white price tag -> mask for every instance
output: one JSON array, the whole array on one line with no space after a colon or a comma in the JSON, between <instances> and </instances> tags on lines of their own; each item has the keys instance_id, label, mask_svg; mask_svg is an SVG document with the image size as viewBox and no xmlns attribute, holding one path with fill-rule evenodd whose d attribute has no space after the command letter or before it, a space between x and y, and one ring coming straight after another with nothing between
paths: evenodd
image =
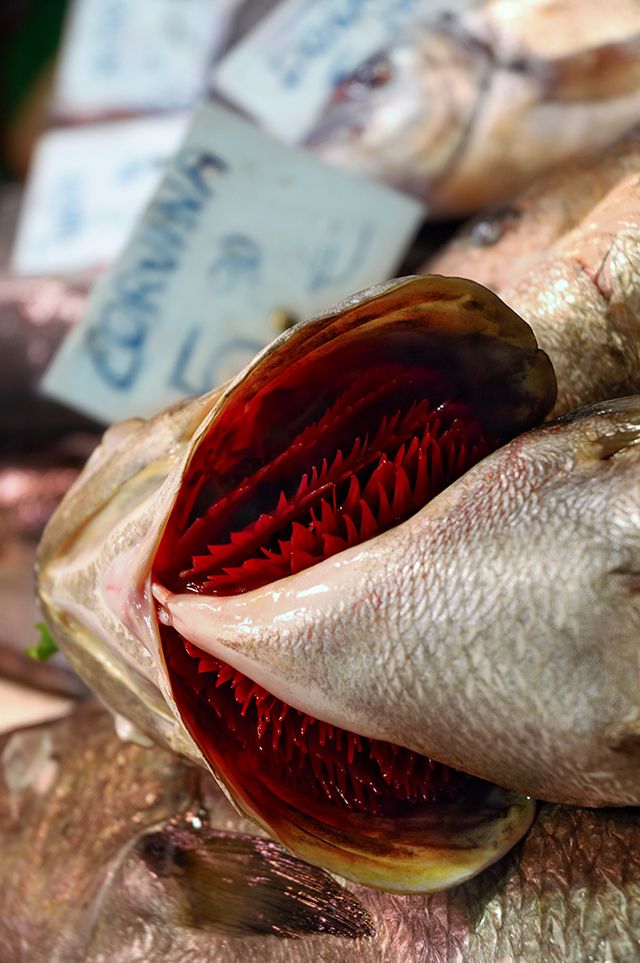
<instances>
[{"instance_id":1,"label":"white price tag","mask_svg":"<svg viewBox=\"0 0 640 963\"><path fill-rule=\"evenodd\" d=\"M229 99L260 120L263 125L287 143L298 143L309 132L336 85L364 60L378 52L397 37L398 31L425 15L424 0L286 0L223 58L213 72L213 85ZM443 0L435 0L435 5L441 9Z\"/></svg>"},{"instance_id":2,"label":"white price tag","mask_svg":"<svg viewBox=\"0 0 640 963\"><path fill-rule=\"evenodd\" d=\"M96 287L84 322L72 331L45 377L44 388L49 394L106 422L135 415L146 415L185 396L202 393L234 373L277 334L270 319L279 311L301 318L320 311L346 295L391 276L425 214L418 203L390 189L327 166L302 150L287 148L226 109L212 104L199 107L188 135L119 261Z\"/></svg>"},{"instance_id":3,"label":"white price tag","mask_svg":"<svg viewBox=\"0 0 640 963\"><path fill-rule=\"evenodd\" d=\"M194 104L205 92L209 65L226 37L232 14L238 0L94 0L75 0L65 34L53 102L54 112L60 116L94 116L117 112L131 112L186 108Z\"/></svg>"},{"instance_id":4,"label":"white price tag","mask_svg":"<svg viewBox=\"0 0 640 963\"><path fill-rule=\"evenodd\" d=\"M38 142L19 222L12 258L12 268L19 274L75 273L98 268L110 263L120 252L136 220L160 179L166 162L178 147L187 127L190 115L184 113L49 131Z\"/></svg>"}]
</instances>

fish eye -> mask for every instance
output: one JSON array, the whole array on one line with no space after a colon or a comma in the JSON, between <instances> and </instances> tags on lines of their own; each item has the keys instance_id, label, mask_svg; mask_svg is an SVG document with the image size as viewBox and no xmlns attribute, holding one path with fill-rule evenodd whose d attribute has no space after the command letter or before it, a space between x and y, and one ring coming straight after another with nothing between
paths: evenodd
<instances>
[{"instance_id":1,"label":"fish eye","mask_svg":"<svg viewBox=\"0 0 640 963\"><path fill-rule=\"evenodd\" d=\"M388 83L392 76L393 71L389 58L384 54L378 54L365 61L353 72L348 80L349 86L355 88L363 88L367 90L376 89L383 86Z\"/></svg>"},{"instance_id":2,"label":"fish eye","mask_svg":"<svg viewBox=\"0 0 640 963\"><path fill-rule=\"evenodd\" d=\"M512 206L503 206L482 216L472 224L469 230L469 241L475 247L489 247L497 243L509 229L518 220L519 211Z\"/></svg>"}]
</instances>

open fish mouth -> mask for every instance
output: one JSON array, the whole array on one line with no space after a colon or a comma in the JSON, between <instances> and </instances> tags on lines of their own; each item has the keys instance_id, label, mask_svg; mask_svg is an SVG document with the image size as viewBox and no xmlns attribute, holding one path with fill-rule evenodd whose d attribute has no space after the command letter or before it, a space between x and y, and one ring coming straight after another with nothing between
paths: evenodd
<instances>
[{"instance_id":1,"label":"open fish mouth","mask_svg":"<svg viewBox=\"0 0 640 963\"><path fill-rule=\"evenodd\" d=\"M171 597L221 598L259 592L404 524L473 465L542 415L553 379L546 358L528 340L525 348L511 312L486 326L497 305L482 288L454 279L429 278L404 289L396 305L393 291L382 296L374 314L361 307L359 320L324 339L321 329L304 351L291 344L246 375L239 388L230 392L193 452L153 563L151 574L164 656L174 698L185 726L232 796L294 851L347 877L376 886L403 891L439 889L470 877L506 852L529 826L534 812L531 801L403 747L342 728L301 704L290 704L219 657L197 630L171 619ZM416 320L427 302L431 323Z\"/></svg>"},{"instance_id":2,"label":"open fish mouth","mask_svg":"<svg viewBox=\"0 0 640 963\"><path fill-rule=\"evenodd\" d=\"M298 383L286 387L286 411L304 413L289 419L286 433L279 426L256 424L251 404L236 418L231 415L230 432L216 452L215 437L203 444L185 481L185 503L162 547L157 565L178 589L214 595L233 595L257 588L294 574L377 535L409 518L445 487L497 446L467 403L455 397L455 389L438 372L416 364L381 363L359 370L349 369L338 378L322 365L307 371L303 364Z\"/></svg>"},{"instance_id":3,"label":"open fish mouth","mask_svg":"<svg viewBox=\"0 0 640 963\"><path fill-rule=\"evenodd\" d=\"M186 480L184 502L166 535L156 561L154 579L174 591L226 596L257 589L294 574L363 542L406 520L496 446L465 401L455 400L455 389L435 370L398 360L354 370L350 365L337 379L324 365L303 367L288 390L287 411L303 411L290 439L253 421L251 406L236 419L222 449L210 438L203 443ZM202 730L213 724L225 731L224 743L236 742L235 758L250 756L249 773L261 772L263 780L296 805L329 803L352 812L394 815L423 803L456 798L467 777L396 745L363 738L290 707L239 672L173 632L165 633L167 660L177 686L191 690L194 716Z\"/></svg>"}]
</instances>

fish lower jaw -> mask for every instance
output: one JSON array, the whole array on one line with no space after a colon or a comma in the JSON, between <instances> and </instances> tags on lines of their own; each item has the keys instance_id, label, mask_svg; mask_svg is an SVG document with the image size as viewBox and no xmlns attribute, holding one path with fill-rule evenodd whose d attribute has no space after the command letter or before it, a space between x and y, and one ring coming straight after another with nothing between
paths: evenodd
<instances>
[{"instance_id":1,"label":"fish lower jaw","mask_svg":"<svg viewBox=\"0 0 640 963\"><path fill-rule=\"evenodd\" d=\"M180 717L210 766L238 807L295 853L316 864L360 883L398 892L423 892L455 885L501 857L529 828L535 807L531 800L456 771L404 748L342 730L283 703L246 676L181 638L171 626L161 630L168 671Z\"/></svg>"}]
</instances>

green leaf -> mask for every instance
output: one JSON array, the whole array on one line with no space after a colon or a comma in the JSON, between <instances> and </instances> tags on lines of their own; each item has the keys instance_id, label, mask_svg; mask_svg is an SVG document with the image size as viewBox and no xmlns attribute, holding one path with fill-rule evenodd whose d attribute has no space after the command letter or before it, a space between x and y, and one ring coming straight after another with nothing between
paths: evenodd
<instances>
[{"instance_id":1,"label":"green leaf","mask_svg":"<svg viewBox=\"0 0 640 963\"><path fill-rule=\"evenodd\" d=\"M35 628L39 630L40 634L40 638L36 645L30 647L26 650L26 654L30 657L41 662L45 661L56 652L58 651L58 647L54 641L46 624L42 622L36 623Z\"/></svg>"}]
</instances>

